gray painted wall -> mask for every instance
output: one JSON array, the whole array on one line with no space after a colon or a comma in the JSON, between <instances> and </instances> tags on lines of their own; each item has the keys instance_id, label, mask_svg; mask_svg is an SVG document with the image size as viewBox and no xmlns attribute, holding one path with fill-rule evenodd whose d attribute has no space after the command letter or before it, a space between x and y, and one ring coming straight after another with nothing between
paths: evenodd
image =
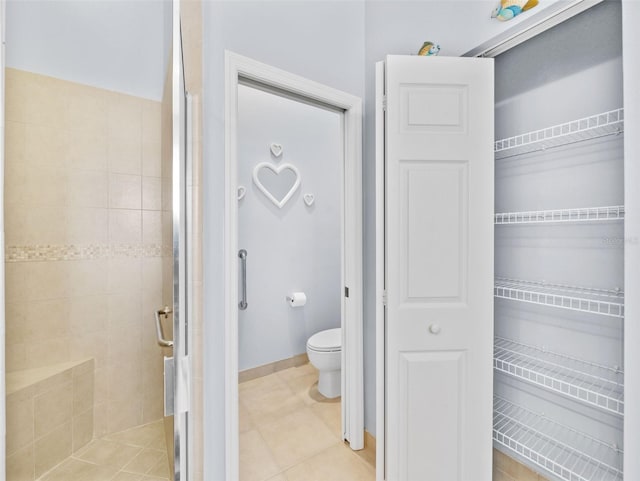
<instances>
[{"instance_id":1,"label":"gray painted wall","mask_svg":"<svg viewBox=\"0 0 640 481\"><path fill-rule=\"evenodd\" d=\"M167 0L114 1L110 0L8 0L6 7L6 66L154 100L161 100L168 60L171 37L171 2Z\"/></svg>"},{"instance_id":2,"label":"gray painted wall","mask_svg":"<svg viewBox=\"0 0 640 481\"><path fill-rule=\"evenodd\" d=\"M341 223L343 146L342 141L342 116L338 113L246 86L240 86L238 102L238 183L246 188L246 195L239 202L239 247L248 250L247 279L248 309L239 312L239 371L288 358L306 352L306 340L317 331L341 326ZM298 169L301 182L297 191L282 208L278 208L253 183L253 169L260 162L268 162L276 167L287 163ZM259 174L259 180L278 200L283 198L293 185L296 176L288 169L276 175L264 167ZM293 308L284 300L288 294L304 291L308 299L305 306ZM284 146L280 158L271 154L270 146L274 141ZM303 197L307 193L314 195L314 202L310 207L305 204Z\"/></svg>"}]
</instances>

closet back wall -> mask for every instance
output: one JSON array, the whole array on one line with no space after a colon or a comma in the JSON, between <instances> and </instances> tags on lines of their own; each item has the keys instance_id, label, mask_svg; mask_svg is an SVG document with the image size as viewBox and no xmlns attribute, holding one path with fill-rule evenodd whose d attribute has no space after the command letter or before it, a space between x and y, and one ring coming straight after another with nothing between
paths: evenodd
<instances>
[{"instance_id":1,"label":"closet back wall","mask_svg":"<svg viewBox=\"0 0 640 481\"><path fill-rule=\"evenodd\" d=\"M324 329L340 327L341 311L341 210L343 190L342 172L343 160L341 117L339 113L286 98L247 86L239 86L238 152L239 156L239 184L246 188L245 197L239 201L239 247L248 250L247 268L248 306L239 316L239 367L241 371L291 357L306 352L306 341L313 334ZM266 161L276 168L284 164L291 164L300 172L300 187L281 209L274 205L254 183L252 177L255 166ZM259 178L278 200L284 197L294 183L294 175L287 168L277 175L264 168L260 170ZM284 298L295 291L304 291L309 299L304 307L291 308ZM282 144L282 154L276 157L270 151L271 143ZM304 194L313 194L313 205L305 205Z\"/></svg>"}]
</instances>

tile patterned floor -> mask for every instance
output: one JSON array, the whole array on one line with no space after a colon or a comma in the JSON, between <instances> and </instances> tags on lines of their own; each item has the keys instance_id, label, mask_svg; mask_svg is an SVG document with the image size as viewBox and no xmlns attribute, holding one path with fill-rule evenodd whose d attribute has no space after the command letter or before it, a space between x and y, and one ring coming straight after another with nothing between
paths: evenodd
<instances>
[{"instance_id":1,"label":"tile patterned floor","mask_svg":"<svg viewBox=\"0 0 640 481\"><path fill-rule=\"evenodd\" d=\"M166 481L170 478L163 420L109 435L96 439L41 477L39 481Z\"/></svg>"},{"instance_id":2,"label":"tile patterned floor","mask_svg":"<svg viewBox=\"0 0 640 481\"><path fill-rule=\"evenodd\" d=\"M309 364L288 369L240 384L240 481L333 481L338 480L361 481L371 481L375 479L375 470L370 461L350 449L340 438L341 420L340 401L326 399L317 392L317 370Z\"/></svg>"}]
</instances>

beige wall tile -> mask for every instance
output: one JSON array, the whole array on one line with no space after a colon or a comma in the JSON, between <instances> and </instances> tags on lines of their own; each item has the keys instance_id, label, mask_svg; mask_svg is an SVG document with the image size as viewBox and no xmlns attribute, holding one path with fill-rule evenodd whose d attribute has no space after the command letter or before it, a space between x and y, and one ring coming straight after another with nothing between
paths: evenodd
<instances>
[{"instance_id":1,"label":"beige wall tile","mask_svg":"<svg viewBox=\"0 0 640 481\"><path fill-rule=\"evenodd\" d=\"M162 206L162 198L161 177L148 177L146 176L142 178L142 208L146 210L161 210Z\"/></svg>"},{"instance_id":2,"label":"beige wall tile","mask_svg":"<svg viewBox=\"0 0 640 481\"><path fill-rule=\"evenodd\" d=\"M72 369L65 369L60 371L55 372L49 377L43 380L41 380L33 386L34 392L34 396L38 396L58 387L63 384L70 383L72 382Z\"/></svg>"},{"instance_id":3,"label":"beige wall tile","mask_svg":"<svg viewBox=\"0 0 640 481\"><path fill-rule=\"evenodd\" d=\"M67 336L62 338L52 339L40 342L36 342L25 344L25 348L26 362L24 368L31 368L64 362L70 360L70 340Z\"/></svg>"},{"instance_id":4,"label":"beige wall tile","mask_svg":"<svg viewBox=\"0 0 640 481\"><path fill-rule=\"evenodd\" d=\"M5 341L8 345L25 342L25 340L27 333L27 326L25 322L26 313L28 304L23 302L15 302L11 303L7 303L5 306L6 326Z\"/></svg>"},{"instance_id":5,"label":"beige wall tile","mask_svg":"<svg viewBox=\"0 0 640 481\"><path fill-rule=\"evenodd\" d=\"M28 243L27 232L27 216L29 209L27 206L20 204L7 204L5 210L4 226L5 230L5 241L7 246L16 245L24 245Z\"/></svg>"},{"instance_id":6,"label":"beige wall tile","mask_svg":"<svg viewBox=\"0 0 640 481\"><path fill-rule=\"evenodd\" d=\"M133 244L142 242L142 218L140 210L109 210L109 242L112 244Z\"/></svg>"},{"instance_id":7,"label":"beige wall tile","mask_svg":"<svg viewBox=\"0 0 640 481\"><path fill-rule=\"evenodd\" d=\"M161 138L161 110L162 106L160 102L149 100L144 100L142 107L142 140L146 142L160 142Z\"/></svg>"},{"instance_id":8,"label":"beige wall tile","mask_svg":"<svg viewBox=\"0 0 640 481\"><path fill-rule=\"evenodd\" d=\"M162 391L154 387L149 391L145 390L143 396L143 423L148 423L162 419L164 412L163 395Z\"/></svg>"},{"instance_id":9,"label":"beige wall tile","mask_svg":"<svg viewBox=\"0 0 640 481\"><path fill-rule=\"evenodd\" d=\"M73 430L72 451L75 453L92 441L94 434L94 415L93 408L74 416L72 420Z\"/></svg>"},{"instance_id":10,"label":"beige wall tile","mask_svg":"<svg viewBox=\"0 0 640 481\"><path fill-rule=\"evenodd\" d=\"M5 117L7 121L23 122L27 122L27 98L29 94L29 89L26 80L28 73L21 70L6 68L5 71Z\"/></svg>"},{"instance_id":11,"label":"beige wall tile","mask_svg":"<svg viewBox=\"0 0 640 481\"><path fill-rule=\"evenodd\" d=\"M27 300L38 300L62 298L69 296L69 266L67 262L63 261L57 261L53 262L31 262L25 263L26 268L25 272L27 289Z\"/></svg>"},{"instance_id":12,"label":"beige wall tile","mask_svg":"<svg viewBox=\"0 0 640 481\"><path fill-rule=\"evenodd\" d=\"M20 391L7 396L6 403L6 454L9 455L33 443L34 439L34 405L33 396Z\"/></svg>"},{"instance_id":13,"label":"beige wall tile","mask_svg":"<svg viewBox=\"0 0 640 481\"><path fill-rule=\"evenodd\" d=\"M118 250L131 243L132 247L143 242L143 221L141 209L159 212L162 206L161 157L161 107L159 103L8 68L6 90L6 181L6 238L8 246L113 244ZM96 434L117 430L160 417L162 413L162 351L153 344L153 310L162 306L162 259L145 259L144 296L141 287L143 280L142 257L109 260L105 259L6 263L7 335L6 358L8 371L90 357L95 359L95 378L90 385L89 372L74 379L75 413L71 427L74 449L91 438L90 420L94 418ZM144 218L146 242L161 239L160 213ZM44 419L45 397L40 397L39 417ZM143 316L142 301L153 307ZM143 325L149 341L143 345ZM108 403L110 389L117 399ZM54 416L48 416L49 423L59 422ZM40 454L39 470L45 464ZM38 452L43 453L44 440ZM38 428L46 430L46 422Z\"/></svg>"},{"instance_id":14,"label":"beige wall tile","mask_svg":"<svg viewBox=\"0 0 640 481\"><path fill-rule=\"evenodd\" d=\"M64 383L44 393L37 396L34 401L35 437L40 438L52 432L62 424L70 422L73 414L73 387L72 383Z\"/></svg>"},{"instance_id":15,"label":"beige wall tile","mask_svg":"<svg viewBox=\"0 0 640 481\"><path fill-rule=\"evenodd\" d=\"M73 169L69 175L69 201L72 206L81 207L89 207L106 208L108 205L108 176L104 171L96 170L85 170Z\"/></svg>"},{"instance_id":16,"label":"beige wall tile","mask_svg":"<svg viewBox=\"0 0 640 481\"><path fill-rule=\"evenodd\" d=\"M51 77L36 74L32 74L25 79L29 88L29 92L26 98L27 117L27 121L36 124L48 126L54 126L61 129L68 129L69 125L68 121L69 115L69 100L71 93L67 82Z\"/></svg>"},{"instance_id":17,"label":"beige wall tile","mask_svg":"<svg viewBox=\"0 0 640 481\"><path fill-rule=\"evenodd\" d=\"M106 335L106 328L105 330L92 333L87 333L74 335L71 337L69 349L70 349L70 359L81 359L89 357L93 358L96 364L96 368L105 366L107 362L107 355L108 347L105 341Z\"/></svg>"},{"instance_id":18,"label":"beige wall tile","mask_svg":"<svg viewBox=\"0 0 640 481\"><path fill-rule=\"evenodd\" d=\"M44 245L54 245L65 244L67 240L67 215L66 210L63 206L53 207L35 206L37 207L29 207L24 214L25 230L24 236L29 244Z\"/></svg>"},{"instance_id":19,"label":"beige wall tile","mask_svg":"<svg viewBox=\"0 0 640 481\"><path fill-rule=\"evenodd\" d=\"M113 331L116 335L125 334L127 329L131 329L129 337L131 339L134 333L133 328L138 333L141 328L142 302L140 289L128 291L117 294L110 294L108 297L108 320L107 327L110 332Z\"/></svg>"},{"instance_id":20,"label":"beige wall tile","mask_svg":"<svg viewBox=\"0 0 640 481\"><path fill-rule=\"evenodd\" d=\"M68 131L60 127L27 123L25 126L25 161L32 165L48 166L52 168L64 168L69 165L70 141L70 136Z\"/></svg>"},{"instance_id":21,"label":"beige wall tile","mask_svg":"<svg viewBox=\"0 0 640 481\"><path fill-rule=\"evenodd\" d=\"M171 212L172 208L172 183L170 177L162 176L162 210L164 211Z\"/></svg>"},{"instance_id":22,"label":"beige wall tile","mask_svg":"<svg viewBox=\"0 0 640 481\"><path fill-rule=\"evenodd\" d=\"M25 369L27 365L26 348L26 344L20 342L19 344L6 345L5 356L6 366L7 372L17 371L18 370Z\"/></svg>"},{"instance_id":23,"label":"beige wall tile","mask_svg":"<svg viewBox=\"0 0 640 481\"><path fill-rule=\"evenodd\" d=\"M35 472L37 478L70 455L72 451L72 426L71 419L67 422L48 434L37 440L34 445Z\"/></svg>"},{"instance_id":24,"label":"beige wall tile","mask_svg":"<svg viewBox=\"0 0 640 481\"><path fill-rule=\"evenodd\" d=\"M96 128L86 124L71 131L69 135L70 139L69 152L69 165L73 168L99 171L106 172L108 167L108 144L107 135L104 129Z\"/></svg>"},{"instance_id":25,"label":"beige wall tile","mask_svg":"<svg viewBox=\"0 0 640 481\"><path fill-rule=\"evenodd\" d=\"M6 470L7 481L33 481L35 477L34 450L34 444L29 444L20 450L7 457L6 461L7 465Z\"/></svg>"},{"instance_id":26,"label":"beige wall tile","mask_svg":"<svg viewBox=\"0 0 640 481\"><path fill-rule=\"evenodd\" d=\"M24 123L20 122L14 122L7 120L5 123L5 161L6 165L19 165L25 162L26 134L26 128Z\"/></svg>"},{"instance_id":27,"label":"beige wall tile","mask_svg":"<svg viewBox=\"0 0 640 481\"><path fill-rule=\"evenodd\" d=\"M107 432L112 433L127 429L141 424L142 420L142 400L136 396L135 398L124 401L114 401L109 403L107 407Z\"/></svg>"},{"instance_id":28,"label":"beige wall tile","mask_svg":"<svg viewBox=\"0 0 640 481\"><path fill-rule=\"evenodd\" d=\"M131 96L111 92L108 95L108 134L110 139L137 141L141 140L142 132L142 107L144 100Z\"/></svg>"},{"instance_id":29,"label":"beige wall tile","mask_svg":"<svg viewBox=\"0 0 640 481\"><path fill-rule=\"evenodd\" d=\"M108 308L107 297L103 295L94 296L72 297L70 300L69 317L70 329L72 335L80 335L105 331L107 327L107 318Z\"/></svg>"},{"instance_id":30,"label":"beige wall tile","mask_svg":"<svg viewBox=\"0 0 640 481\"><path fill-rule=\"evenodd\" d=\"M58 299L42 300L29 302L26 307L25 326L25 342L31 343L45 341L49 339L68 337L70 334L70 323L69 318L70 308L68 298L60 298Z\"/></svg>"},{"instance_id":31,"label":"beige wall tile","mask_svg":"<svg viewBox=\"0 0 640 481\"><path fill-rule=\"evenodd\" d=\"M95 368L95 362L91 359L86 359L76 364L72 369L72 375L74 379L79 376L88 372L93 372Z\"/></svg>"},{"instance_id":32,"label":"beige wall tile","mask_svg":"<svg viewBox=\"0 0 640 481\"><path fill-rule=\"evenodd\" d=\"M19 262L15 263L5 263L5 294L7 302L26 300L28 296L27 278L28 264L23 262Z\"/></svg>"},{"instance_id":33,"label":"beige wall tile","mask_svg":"<svg viewBox=\"0 0 640 481\"><path fill-rule=\"evenodd\" d=\"M138 258L126 258L122 259L110 259L108 262L108 292L112 294L121 293L133 293L137 294L141 288L142 278L142 259Z\"/></svg>"},{"instance_id":34,"label":"beige wall tile","mask_svg":"<svg viewBox=\"0 0 640 481\"><path fill-rule=\"evenodd\" d=\"M108 244L108 210L105 208L97 208L69 207L66 209L67 217L67 242L73 245Z\"/></svg>"},{"instance_id":35,"label":"beige wall tile","mask_svg":"<svg viewBox=\"0 0 640 481\"><path fill-rule=\"evenodd\" d=\"M115 359L108 368L109 384L109 393L108 397L109 401L120 401L125 402L132 399L141 399L142 395L142 382L141 371L127 362L118 363Z\"/></svg>"},{"instance_id":36,"label":"beige wall tile","mask_svg":"<svg viewBox=\"0 0 640 481\"><path fill-rule=\"evenodd\" d=\"M105 400L105 402L97 402L94 406L94 437L99 437L103 436L108 433L108 417L107 419L108 412L107 408L108 404ZM97 374L96 377L97 380Z\"/></svg>"},{"instance_id":37,"label":"beige wall tile","mask_svg":"<svg viewBox=\"0 0 640 481\"><path fill-rule=\"evenodd\" d=\"M108 157L108 170L112 173L117 173L137 175L142 175L142 146L139 138L135 140L131 140L115 139L109 138L107 147Z\"/></svg>"},{"instance_id":38,"label":"beige wall tile","mask_svg":"<svg viewBox=\"0 0 640 481\"><path fill-rule=\"evenodd\" d=\"M89 129L107 135L108 94L100 89L77 84L71 84L71 94L69 100L69 126L71 130L79 129L77 130Z\"/></svg>"},{"instance_id":39,"label":"beige wall tile","mask_svg":"<svg viewBox=\"0 0 640 481\"><path fill-rule=\"evenodd\" d=\"M158 211L142 211L143 229L143 244L161 244L163 240L162 235L162 212Z\"/></svg>"},{"instance_id":40,"label":"beige wall tile","mask_svg":"<svg viewBox=\"0 0 640 481\"><path fill-rule=\"evenodd\" d=\"M25 171L25 203L30 206L57 207L64 208L69 200L69 174L65 167L47 163L40 163L36 164L27 164Z\"/></svg>"},{"instance_id":41,"label":"beige wall tile","mask_svg":"<svg viewBox=\"0 0 640 481\"><path fill-rule=\"evenodd\" d=\"M69 274L69 292L72 297L79 297L105 294L108 292L107 285L107 273L108 260L83 260L67 261L66 264Z\"/></svg>"},{"instance_id":42,"label":"beige wall tile","mask_svg":"<svg viewBox=\"0 0 640 481\"><path fill-rule=\"evenodd\" d=\"M147 176L162 177L161 156L162 154L160 142L150 142L146 141L142 143L142 161L143 175Z\"/></svg>"},{"instance_id":43,"label":"beige wall tile","mask_svg":"<svg viewBox=\"0 0 640 481\"><path fill-rule=\"evenodd\" d=\"M112 209L141 209L142 203L142 178L138 175L132 175L109 173L109 207Z\"/></svg>"},{"instance_id":44,"label":"beige wall tile","mask_svg":"<svg viewBox=\"0 0 640 481\"><path fill-rule=\"evenodd\" d=\"M142 260L142 288L152 291L158 292L162 278L163 271L162 270L163 266L162 262L162 258L158 257L146 258ZM157 304L153 310L161 308L162 306Z\"/></svg>"},{"instance_id":45,"label":"beige wall tile","mask_svg":"<svg viewBox=\"0 0 640 481\"><path fill-rule=\"evenodd\" d=\"M77 416L87 411L92 411L94 402L94 371L92 370L74 377L73 382L73 415Z\"/></svg>"}]
</instances>

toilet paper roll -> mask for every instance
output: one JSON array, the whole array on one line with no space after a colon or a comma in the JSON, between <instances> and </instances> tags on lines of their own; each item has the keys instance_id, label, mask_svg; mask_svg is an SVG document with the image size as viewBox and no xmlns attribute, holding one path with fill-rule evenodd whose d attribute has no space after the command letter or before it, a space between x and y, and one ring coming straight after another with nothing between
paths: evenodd
<instances>
[{"instance_id":1,"label":"toilet paper roll","mask_svg":"<svg viewBox=\"0 0 640 481\"><path fill-rule=\"evenodd\" d=\"M287 299L291 307L301 307L305 305L307 300L306 294L303 292L295 292L293 293L287 297Z\"/></svg>"}]
</instances>

